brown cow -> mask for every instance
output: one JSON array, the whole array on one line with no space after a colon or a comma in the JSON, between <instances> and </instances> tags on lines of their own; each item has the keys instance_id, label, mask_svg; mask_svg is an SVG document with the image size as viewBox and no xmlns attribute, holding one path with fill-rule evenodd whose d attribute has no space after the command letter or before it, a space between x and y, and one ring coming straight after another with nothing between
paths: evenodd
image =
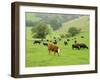
<instances>
[{"instance_id":1,"label":"brown cow","mask_svg":"<svg viewBox=\"0 0 100 80\"><path fill-rule=\"evenodd\" d=\"M52 44L48 44L48 47L49 55L51 51L54 52L54 55L57 53L59 57L60 50L59 47Z\"/></svg>"}]
</instances>

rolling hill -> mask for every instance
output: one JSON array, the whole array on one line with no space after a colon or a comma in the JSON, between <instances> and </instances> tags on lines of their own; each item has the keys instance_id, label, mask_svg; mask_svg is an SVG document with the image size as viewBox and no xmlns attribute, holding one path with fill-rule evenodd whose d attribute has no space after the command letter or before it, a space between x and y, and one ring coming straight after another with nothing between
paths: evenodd
<instances>
[{"instance_id":1,"label":"rolling hill","mask_svg":"<svg viewBox=\"0 0 100 80\"><path fill-rule=\"evenodd\" d=\"M81 16L81 17L74 19L70 21L66 22L62 24L62 28L61 26L58 31L63 32L67 32L70 27L75 27L81 29L82 32L90 30L89 29L89 16Z\"/></svg>"}]
</instances>

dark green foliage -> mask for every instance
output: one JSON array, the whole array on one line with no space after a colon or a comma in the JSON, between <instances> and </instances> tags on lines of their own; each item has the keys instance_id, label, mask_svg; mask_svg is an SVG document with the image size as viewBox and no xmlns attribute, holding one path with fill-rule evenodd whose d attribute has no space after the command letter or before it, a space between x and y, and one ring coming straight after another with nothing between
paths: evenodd
<instances>
[{"instance_id":1,"label":"dark green foliage","mask_svg":"<svg viewBox=\"0 0 100 80\"><path fill-rule=\"evenodd\" d=\"M80 30L82 29L78 29L75 27L70 27L68 31L69 35L73 37L74 36L79 33L80 33Z\"/></svg>"},{"instance_id":2,"label":"dark green foliage","mask_svg":"<svg viewBox=\"0 0 100 80\"><path fill-rule=\"evenodd\" d=\"M61 27L62 23L58 20L60 19L53 17L55 18L52 18L49 22L49 24L53 27L53 31L54 30L60 29L58 28Z\"/></svg>"},{"instance_id":3,"label":"dark green foliage","mask_svg":"<svg viewBox=\"0 0 100 80\"><path fill-rule=\"evenodd\" d=\"M34 22L30 20L26 20L26 26L32 27L30 26L35 26L36 22Z\"/></svg>"},{"instance_id":4,"label":"dark green foliage","mask_svg":"<svg viewBox=\"0 0 100 80\"><path fill-rule=\"evenodd\" d=\"M72 37L73 36L69 33L68 33L64 36L68 37Z\"/></svg>"},{"instance_id":5,"label":"dark green foliage","mask_svg":"<svg viewBox=\"0 0 100 80\"><path fill-rule=\"evenodd\" d=\"M39 22L33 27L31 31L32 31L33 37L34 39L34 37L37 38L45 38L46 36L47 35L51 33L52 32L52 28L48 25L46 24L42 21L40 22Z\"/></svg>"},{"instance_id":6,"label":"dark green foliage","mask_svg":"<svg viewBox=\"0 0 100 80\"><path fill-rule=\"evenodd\" d=\"M67 37L63 34L60 35L61 38L64 38Z\"/></svg>"}]
</instances>

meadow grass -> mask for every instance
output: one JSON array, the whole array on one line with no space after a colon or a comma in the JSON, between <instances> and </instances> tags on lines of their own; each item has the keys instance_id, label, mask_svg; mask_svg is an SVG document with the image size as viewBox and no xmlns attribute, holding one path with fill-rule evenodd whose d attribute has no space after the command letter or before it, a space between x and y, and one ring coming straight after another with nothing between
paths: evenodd
<instances>
[{"instance_id":1,"label":"meadow grass","mask_svg":"<svg viewBox=\"0 0 100 80\"><path fill-rule=\"evenodd\" d=\"M27 27L26 30L26 67L30 67L45 66L56 66L71 65L78 65L85 64L89 64L89 49L83 49L79 50L75 49L73 50L71 45L73 44L74 40L71 39L76 38L77 38L77 41L81 43L85 43L89 48L89 34L88 32L84 32L79 34L74 37L70 37L69 39L71 40L67 43L69 44L65 46L63 42L67 39L65 38L64 38L60 41L58 42L57 46L59 46L61 50L60 55L61 56L55 55L54 56L53 51L50 55L48 52L47 46L44 46L41 42L40 46L39 44L33 44L33 41L31 31L31 27ZM56 35L60 33L54 32L53 31L53 35ZM81 38L81 36L84 36L84 38Z\"/></svg>"}]
</instances>

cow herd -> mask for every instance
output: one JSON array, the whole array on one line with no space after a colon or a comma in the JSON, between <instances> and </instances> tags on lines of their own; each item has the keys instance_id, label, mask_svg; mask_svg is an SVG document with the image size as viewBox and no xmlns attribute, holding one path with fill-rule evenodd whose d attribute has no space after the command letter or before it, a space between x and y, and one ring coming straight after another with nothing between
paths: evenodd
<instances>
[{"instance_id":1,"label":"cow herd","mask_svg":"<svg viewBox=\"0 0 100 80\"><path fill-rule=\"evenodd\" d=\"M54 56L56 53L59 57L60 50L62 49L58 48L60 47L55 44L57 44L63 39L54 37L53 40L47 40L49 39L45 40L47 39L43 40L45 39L38 40L34 40L33 44L39 44L40 45L41 44L48 47L48 51L50 55L52 51L53 53L54 51ZM76 49L80 50L81 49L86 49L84 48L88 49L88 47L85 43L81 43L77 42L77 39L76 41L77 38L73 38L72 41L73 39L73 44L71 44L71 46L73 50ZM67 39L63 41L63 43L66 47L71 39ZM81 36L81 38L84 38L84 36Z\"/></svg>"}]
</instances>

